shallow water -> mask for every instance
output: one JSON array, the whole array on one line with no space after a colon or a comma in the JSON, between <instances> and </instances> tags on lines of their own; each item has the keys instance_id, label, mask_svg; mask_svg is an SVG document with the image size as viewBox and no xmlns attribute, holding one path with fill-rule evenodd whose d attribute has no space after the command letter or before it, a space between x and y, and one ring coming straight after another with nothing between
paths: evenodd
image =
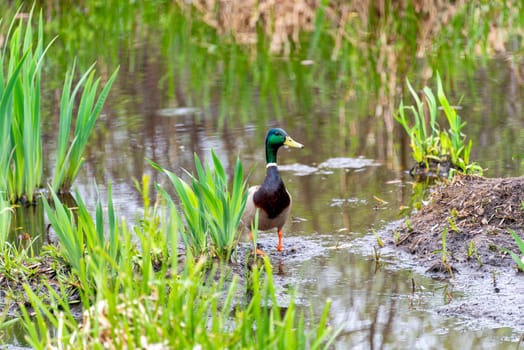
<instances>
[{"instance_id":1,"label":"shallow water","mask_svg":"<svg viewBox=\"0 0 524 350\"><path fill-rule=\"evenodd\" d=\"M405 255L397 256L393 251L383 250L380 267L375 265L373 248L376 244L373 232L378 232L401 219L401 208L409 204L413 191L412 180L406 172L412 165L402 129L386 135L380 123L360 107L368 102L354 101L341 110L335 93L328 109L312 109L307 116L292 107L259 122L255 105L248 111L252 116L249 123L237 123L234 118L223 129L219 128L215 109L196 105L178 106L159 85L161 63L148 61L141 71L125 72L126 77L115 85L88 152L85 165L74 185L86 203L93 208L96 200L95 183L104 197L107 184L112 182L115 205L122 216L131 222L141 212L142 201L132 182L149 173L154 182L167 182L147 164L146 157L180 174L193 168L193 154L197 153L202 160L210 160L210 149L214 150L230 172L238 154L246 170L253 170L249 184L260 184L264 175L264 140L266 129L277 126L285 128L294 139L306 145L303 150L281 148L278 158L283 178L293 198L292 220L285 228L284 249L304 249L296 260L284 255L279 262L283 270L277 277L281 285L290 284L297 289L300 303L318 310L327 298L332 299L331 326L342 331L335 348L372 349L376 348L459 349L513 349L522 329L482 319L473 320L447 316L441 309L453 298L463 298L463 293L450 282L431 279ZM496 60L474 74L473 83L464 77L456 77L456 86L464 86L461 114L468 124L464 131L474 142L472 158L487 169L485 176L517 176L523 173L524 133L523 88L513 82L509 68ZM47 122L46 151L53 158L56 121L52 118ZM23 344L21 329L14 328L5 340L13 344ZM263 237L264 243L276 245L276 234Z\"/></svg>"}]
</instances>

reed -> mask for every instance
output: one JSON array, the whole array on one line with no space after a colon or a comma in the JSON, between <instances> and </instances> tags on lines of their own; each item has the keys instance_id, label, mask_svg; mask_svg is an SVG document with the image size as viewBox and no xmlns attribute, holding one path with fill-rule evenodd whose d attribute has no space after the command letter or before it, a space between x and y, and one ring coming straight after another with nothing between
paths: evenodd
<instances>
[{"instance_id":1,"label":"reed","mask_svg":"<svg viewBox=\"0 0 524 350\"><path fill-rule=\"evenodd\" d=\"M195 257L199 257L205 254L227 260L235 248L239 239L239 229L241 218L245 208L247 197L246 182L243 178L243 168L238 158L235 165L231 188L228 184L228 179L224 168L215 153L211 151L213 166L213 171L208 164L203 165L195 153L196 176L190 174L190 185L171 172L150 161L151 165L168 176L175 189L180 200L180 210L187 225L182 236L187 249L191 250ZM159 189L167 201L174 206L174 202L164 189Z\"/></svg>"},{"instance_id":2,"label":"reed","mask_svg":"<svg viewBox=\"0 0 524 350\"><path fill-rule=\"evenodd\" d=\"M41 70L45 53L50 46L44 47L42 14L40 13L37 32L33 33L31 25L33 14L31 10L26 24L23 19L13 20L7 34L7 38L2 51L0 61L0 93L1 97L0 110L3 120L0 133L4 139L1 160L2 174L0 178L2 184L2 189L6 190L11 201L20 200L33 202L35 190L41 185L42 171L42 152L40 126L40 96Z\"/></svg>"},{"instance_id":3,"label":"reed","mask_svg":"<svg viewBox=\"0 0 524 350\"><path fill-rule=\"evenodd\" d=\"M41 73L46 53L55 39L44 47L44 23L41 11L38 20L36 33L32 28L33 8L26 19L18 19L16 14L8 30L3 48L0 55L0 114L2 118L0 125L0 136L3 140L0 151L0 189L5 190L11 202L20 201L24 203L34 203L35 192L42 187L43 164L41 131ZM55 175L53 185L54 190L69 191L71 184L77 175L83 161L82 156L89 138L118 70L113 73L97 98L97 94L100 78L95 80L93 67L89 68L70 93L74 72L74 66L66 75L60 108L60 123ZM70 127L72 123L75 98L81 89L83 90L77 110L74 135L70 142Z\"/></svg>"},{"instance_id":4,"label":"reed","mask_svg":"<svg viewBox=\"0 0 524 350\"><path fill-rule=\"evenodd\" d=\"M438 102L430 88L426 87L423 90L425 105L408 81L407 85L415 104L407 106L401 101L395 118L405 130L409 136L413 159L428 170L431 163L441 164L446 161L450 161L453 169L466 174L482 174L482 168L476 163L470 163L470 155L473 141L466 142L466 137L462 131L466 123L462 121L455 108L449 102L443 90L442 83L439 75L437 73L437 90ZM441 128L439 113L442 109L448 128ZM411 113L412 118L408 117L406 111Z\"/></svg>"},{"instance_id":5,"label":"reed","mask_svg":"<svg viewBox=\"0 0 524 350\"><path fill-rule=\"evenodd\" d=\"M103 106L118 72L118 67L110 77L97 97L97 92L100 82L100 78L94 79L94 65L91 66L82 76L72 91L71 90L75 69L75 62L72 69L66 73L60 106L60 118L56 157L55 172L52 183L52 187L55 192L68 192L84 161L83 156L87 144L96 122L102 110ZM73 119L77 96L82 90L79 105L76 111L76 118ZM71 127L75 119L74 133L71 136Z\"/></svg>"}]
</instances>

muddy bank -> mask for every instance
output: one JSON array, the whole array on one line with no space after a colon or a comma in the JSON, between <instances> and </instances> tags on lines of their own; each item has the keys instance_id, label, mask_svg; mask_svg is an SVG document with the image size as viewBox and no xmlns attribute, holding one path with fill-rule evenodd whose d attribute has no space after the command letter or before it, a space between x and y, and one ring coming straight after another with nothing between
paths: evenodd
<instances>
[{"instance_id":1,"label":"muddy bank","mask_svg":"<svg viewBox=\"0 0 524 350\"><path fill-rule=\"evenodd\" d=\"M511 269L515 264L509 255L499 248L503 247L518 253L518 249L510 233L511 229L524 238L524 211L523 207L524 197L524 177L499 179L491 179L474 176L456 176L450 183L437 185L433 189L428 200L421 210L412 214L406 222L397 231L397 238L390 241L425 262L428 268L437 273L441 268L442 255L445 254L446 260L453 269L478 268L493 266ZM446 246L443 253L443 232L446 232L445 242Z\"/></svg>"},{"instance_id":2,"label":"muddy bank","mask_svg":"<svg viewBox=\"0 0 524 350\"><path fill-rule=\"evenodd\" d=\"M394 230L397 238L393 238L394 234L388 236L389 246L399 248L408 254L429 275L439 278L448 278L453 290L463 295L436 309L440 313L470 319L478 327L494 328L508 326L518 329L524 329L524 321L521 316L524 311L524 295L517 293L515 287L524 283L524 274L516 271L516 263L501 247L521 254L509 230L515 231L520 237L524 237L524 177L497 179L469 176L457 176L450 183L436 185L422 209L412 214L407 221ZM446 230L445 248L446 264L442 261L443 241L442 236Z\"/></svg>"}]
</instances>

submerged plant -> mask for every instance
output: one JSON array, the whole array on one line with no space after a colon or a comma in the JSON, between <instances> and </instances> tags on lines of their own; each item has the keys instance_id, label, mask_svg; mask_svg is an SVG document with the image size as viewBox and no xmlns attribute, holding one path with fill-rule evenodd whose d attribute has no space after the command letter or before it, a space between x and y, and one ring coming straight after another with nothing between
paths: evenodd
<instances>
[{"instance_id":1,"label":"submerged plant","mask_svg":"<svg viewBox=\"0 0 524 350\"><path fill-rule=\"evenodd\" d=\"M455 108L451 106L443 90L440 77L437 73L437 93L439 105L431 89L426 86L423 90L425 101L425 105L407 80L408 89L416 105L405 106L402 100L395 117L409 135L413 158L427 173L433 166L437 176L444 174L452 175L452 169L467 174L482 174L482 168L476 163L470 163L470 156L472 145L472 141L467 142L462 130L466 123L462 121ZM443 110L448 129L442 129L438 118L440 110ZM445 162L449 162L448 169L443 169ZM413 118L409 118L406 111L410 112Z\"/></svg>"},{"instance_id":2,"label":"submerged plant","mask_svg":"<svg viewBox=\"0 0 524 350\"><path fill-rule=\"evenodd\" d=\"M169 170L163 168L151 161L151 165L156 169L165 173L173 184L181 203L180 208L186 223L186 227L182 235L186 247L197 257L207 254L228 260L239 238L239 226L246 204L247 197L246 188L246 182L243 178L242 164L238 158L236 162L231 188L228 184L226 172L216 154L212 150L213 171L208 164L203 165L195 153L196 176L189 174L191 180L189 184ZM173 200L160 186L159 189L169 203L174 206Z\"/></svg>"}]
</instances>

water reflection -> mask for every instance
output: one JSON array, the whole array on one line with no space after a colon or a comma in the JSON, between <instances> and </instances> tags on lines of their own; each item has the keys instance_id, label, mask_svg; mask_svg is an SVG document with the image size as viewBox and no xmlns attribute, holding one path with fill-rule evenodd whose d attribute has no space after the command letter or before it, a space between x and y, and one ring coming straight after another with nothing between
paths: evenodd
<instances>
[{"instance_id":1,"label":"water reflection","mask_svg":"<svg viewBox=\"0 0 524 350\"><path fill-rule=\"evenodd\" d=\"M327 256L314 258L302 266L297 266L287 275L299 275L305 282L300 285L300 293L315 304L320 304L327 298L333 299L331 327L341 328L341 334L336 344L336 349L493 349L513 349L518 335L509 328L500 328L472 330L466 321L458 319L440 317L434 312L435 306L445 303L446 293L445 284L435 281L406 269L400 270L385 265L376 272L372 258L350 253L342 249L333 251ZM412 279L416 288L413 289Z\"/></svg>"},{"instance_id":2,"label":"water reflection","mask_svg":"<svg viewBox=\"0 0 524 350\"><path fill-rule=\"evenodd\" d=\"M375 107L371 99L351 99L341 103L336 92L322 106L313 106L306 117L301 107L292 106L261 115L258 109L265 101L248 101L243 112L251 117L247 123L239 123L237 116L229 115L223 128L219 128L220 101L212 101L209 108L195 104L178 88L171 97L166 87L159 83L164 77L163 64L153 57L144 57L140 71L124 70L114 88L86 155L86 163L74 185L89 206L94 209L97 193L94 185L98 184L103 197L107 183L113 182L114 203L120 214L132 221L141 211L142 201L132 182L146 173L151 175L152 182L167 184L165 177L149 168L146 157L182 176L184 169L193 170L195 152L203 160L209 160L209 150L213 148L230 172L237 156L243 161L245 170L253 169L249 184L260 183L265 175L263 138L268 127L281 126L306 146L302 152L280 151L279 156L283 178L294 199L292 223L287 226L286 235L305 238L330 235L335 243L342 245L398 219L401 206L408 204L413 192L406 170L412 167L408 144L401 129L388 133L382 121L370 116ZM508 328L473 330L459 320L441 317L430 310L435 306L444 303L441 285L420 275L415 275L416 284L425 286L426 292L416 292L414 303L411 287L412 272L405 270L375 269L374 263L367 257L371 252L371 244L369 250L356 254L347 250L334 251L302 264L288 265L283 269L288 275L297 274L307 282L300 284L304 300L322 301L329 297L333 300L333 324L344 327L337 347L370 349L395 348L504 348L515 347L502 337L514 340L512 330ZM522 173L522 162L518 158L524 148L523 92L513 68L495 60L474 74L473 84L468 84L467 78L457 77L457 95L465 94L460 113L467 124L465 131L474 142L472 159L488 168L486 176L516 176ZM45 217L35 206L34 213L16 213L14 226L40 240L45 238ZM52 164L57 118L48 118L45 151L49 158L44 164ZM198 108L202 113L187 112L167 115L158 111L181 107ZM340 164L362 158L371 160L356 167ZM58 116L54 108L59 103L55 100L48 114ZM220 95L221 85L217 84L213 93Z\"/></svg>"}]
</instances>

